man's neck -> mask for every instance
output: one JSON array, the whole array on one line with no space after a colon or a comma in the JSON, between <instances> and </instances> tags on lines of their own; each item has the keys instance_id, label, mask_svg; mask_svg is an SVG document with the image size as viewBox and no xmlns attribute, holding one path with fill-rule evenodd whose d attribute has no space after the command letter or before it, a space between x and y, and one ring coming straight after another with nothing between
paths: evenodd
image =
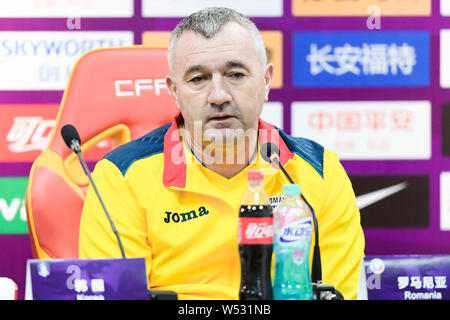
<instances>
[{"instance_id":1,"label":"man's neck","mask_svg":"<svg viewBox=\"0 0 450 320\"><path fill-rule=\"evenodd\" d=\"M231 178L246 168L256 155L257 143L257 135L246 136L241 139L226 145L209 143L197 142L191 134L183 127L184 134L183 135L188 146L194 154L194 155L204 166L228 179Z\"/></svg>"},{"instance_id":2,"label":"man's neck","mask_svg":"<svg viewBox=\"0 0 450 320\"><path fill-rule=\"evenodd\" d=\"M231 163L228 162L224 163L218 163L214 160L209 162L204 163L207 168L219 174L228 179L232 178L247 167L250 163L257 147L257 138L253 143L249 143L248 147L245 147L243 150L229 151L226 152L232 152L235 160ZM246 155L239 158L244 158L243 161L239 159L238 155Z\"/></svg>"}]
</instances>

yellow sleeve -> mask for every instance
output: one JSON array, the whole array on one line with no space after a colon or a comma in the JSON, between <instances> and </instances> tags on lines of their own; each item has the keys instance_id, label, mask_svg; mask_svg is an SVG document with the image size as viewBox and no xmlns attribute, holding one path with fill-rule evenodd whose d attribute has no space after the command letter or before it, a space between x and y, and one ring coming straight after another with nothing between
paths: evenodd
<instances>
[{"instance_id":1,"label":"yellow sleeve","mask_svg":"<svg viewBox=\"0 0 450 320\"><path fill-rule=\"evenodd\" d=\"M134 191L117 167L108 160L104 159L98 162L93 173L93 179L108 211L119 233L124 249L127 258L146 258L147 280L150 273L152 249L147 236L147 223L146 212L140 207ZM94 189L89 186L82 212L80 225L79 240L79 258L118 258L122 257L118 242Z\"/></svg>"},{"instance_id":2,"label":"yellow sleeve","mask_svg":"<svg viewBox=\"0 0 450 320\"><path fill-rule=\"evenodd\" d=\"M318 215L319 233L319 238L321 253L323 283L333 285L343 294L345 299L356 299L358 287L361 263L364 253L365 240L362 228L360 222L360 216L351 182L335 153L325 148L324 155L324 182L323 197L324 201Z\"/></svg>"}]
</instances>

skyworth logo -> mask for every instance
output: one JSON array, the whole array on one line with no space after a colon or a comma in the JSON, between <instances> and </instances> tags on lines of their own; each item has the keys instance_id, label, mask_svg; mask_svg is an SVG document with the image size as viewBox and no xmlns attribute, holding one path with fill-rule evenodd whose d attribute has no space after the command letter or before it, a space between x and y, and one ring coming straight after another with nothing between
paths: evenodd
<instances>
[{"instance_id":1,"label":"skyworth logo","mask_svg":"<svg viewBox=\"0 0 450 320\"><path fill-rule=\"evenodd\" d=\"M401 32L296 32L293 36L293 83L295 87L390 87L429 86L430 82L430 35L427 31Z\"/></svg>"},{"instance_id":2,"label":"skyworth logo","mask_svg":"<svg viewBox=\"0 0 450 320\"><path fill-rule=\"evenodd\" d=\"M0 90L64 90L74 65L78 58L88 51L99 48L125 46L134 45L133 33L128 31L85 31L75 32L53 31L0 31L0 76Z\"/></svg>"}]
</instances>

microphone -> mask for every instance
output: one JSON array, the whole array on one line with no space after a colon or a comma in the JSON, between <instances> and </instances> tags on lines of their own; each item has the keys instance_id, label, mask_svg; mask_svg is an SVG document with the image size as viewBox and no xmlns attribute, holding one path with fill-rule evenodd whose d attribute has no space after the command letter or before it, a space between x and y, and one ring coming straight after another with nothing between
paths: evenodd
<instances>
[{"instance_id":1,"label":"microphone","mask_svg":"<svg viewBox=\"0 0 450 320\"><path fill-rule=\"evenodd\" d=\"M61 135L66 145L76 153L79 159L84 171L88 177L92 186L93 187L107 217L113 231L116 236L120 249L123 258L126 259L125 254L121 240L120 236L114 223L111 218L96 186L93 180L89 169L81 153L81 141L78 133L75 127L71 124L67 124L62 127L61 131Z\"/></svg>"},{"instance_id":2,"label":"microphone","mask_svg":"<svg viewBox=\"0 0 450 320\"><path fill-rule=\"evenodd\" d=\"M314 210L302 193L301 196L302 200L306 203L312 214L314 225L315 236L312 266L312 272L311 276L313 289L316 291L316 296L325 300L338 300L343 299L342 294L332 286L322 285L322 274L321 259L319 243L319 233L317 217ZM293 180L285 169L281 163L279 158L280 152L279 148L275 143L267 142L262 145L260 149L260 154L263 159L270 164L274 163L279 168L280 168L284 175L291 184L295 184Z\"/></svg>"},{"instance_id":3,"label":"microphone","mask_svg":"<svg viewBox=\"0 0 450 320\"><path fill-rule=\"evenodd\" d=\"M78 133L76 129L73 125L68 124L64 126L63 126L61 130L61 134L64 141L69 148L73 150L77 154L81 152L81 148L80 146L81 140Z\"/></svg>"}]
</instances>

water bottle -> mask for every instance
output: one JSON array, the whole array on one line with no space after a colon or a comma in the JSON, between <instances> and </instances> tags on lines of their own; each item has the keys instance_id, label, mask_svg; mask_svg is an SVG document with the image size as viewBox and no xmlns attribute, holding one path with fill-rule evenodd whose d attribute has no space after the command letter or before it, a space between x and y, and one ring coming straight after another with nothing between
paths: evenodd
<instances>
[{"instance_id":1,"label":"water bottle","mask_svg":"<svg viewBox=\"0 0 450 320\"><path fill-rule=\"evenodd\" d=\"M248 179L249 187L241 203L238 221L238 239L241 269L241 280L239 294L239 300L272 300L272 285L270 276L273 247L273 215L272 208L263 187L263 173L259 170L248 170Z\"/></svg>"},{"instance_id":2,"label":"water bottle","mask_svg":"<svg viewBox=\"0 0 450 320\"><path fill-rule=\"evenodd\" d=\"M275 300L313 300L313 295L311 280L309 262L309 253L311 244L312 230L312 215L307 206L300 197L300 186L296 184L283 185L283 193L285 198L275 209L273 213L273 236L275 259L275 267L273 279L273 295Z\"/></svg>"}]
</instances>

